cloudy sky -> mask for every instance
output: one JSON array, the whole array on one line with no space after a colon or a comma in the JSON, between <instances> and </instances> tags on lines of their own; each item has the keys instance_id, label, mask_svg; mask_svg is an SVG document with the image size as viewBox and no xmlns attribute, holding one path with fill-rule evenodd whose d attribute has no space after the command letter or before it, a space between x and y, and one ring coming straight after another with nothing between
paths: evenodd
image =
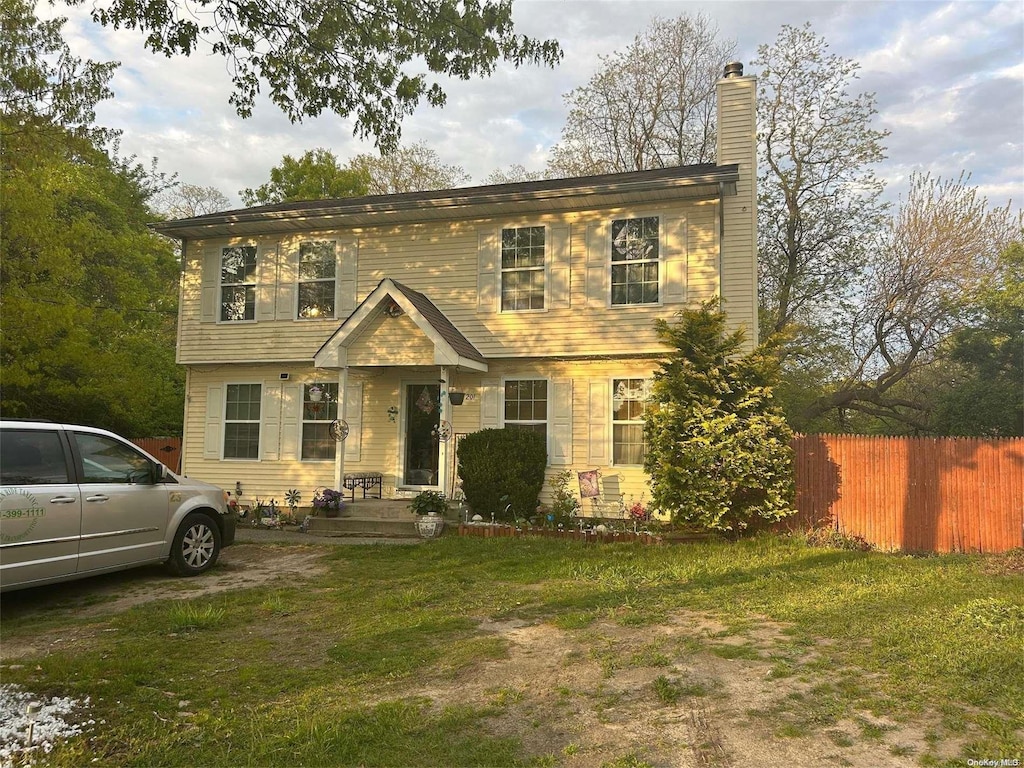
<instances>
[{"instance_id":1,"label":"cloudy sky","mask_svg":"<svg viewBox=\"0 0 1024 768\"><path fill-rule=\"evenodd\" d=\"M733 39L750 75L758 45L774 42L781 25L811 23L814 31L826 38L832 52L862 64L857 91L875 91L879 108L877 127L890 131L887 161L877 170L889 183L889 197L898 197L912 171L927 171L947 177L966 171L992 203L1004 204L1011 197L1018 208L1024 195L1024 1L911 1L701 2L629 0L514 0L517 30L532 36L559 39L566 57L557 69L501 67L490 79L447 83L448 105L440 111L423 106L403 124L404 142L426 141L446 163L463 166L477 182L494 170L517 162L531 169L542 169L551 146L558 141L566 113L562 95L590 79L604 55L623 49L655 18L705 12L718 24L723 38ZM243 121L227 103L232 87L222 59L205 53L170 60L145 52L138 32L105 30L90 22L86 8L51 7L41 1L39 16L68 15L65 37L78 55L101 61L118 60L122 64L112 84L116 96L98 109L98 122L123 131L122 151L146 159L157 156L161 170L177 173L180 181L218 188L239 206L238 190L263 183L284 154L300 155L310 148L328 147L342 160L373 147L352 137L352 121L332 115L294 126L269 102L258 103L254 116Z\"/></svg>"}]
</instances>

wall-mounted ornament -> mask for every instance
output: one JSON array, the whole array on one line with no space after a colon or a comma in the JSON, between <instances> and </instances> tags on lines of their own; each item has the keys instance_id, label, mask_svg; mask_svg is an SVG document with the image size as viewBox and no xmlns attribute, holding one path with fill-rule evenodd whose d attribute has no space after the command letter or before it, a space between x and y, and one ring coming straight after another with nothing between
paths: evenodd
<instances>
[{"instance_id":1,"label":"wall-mounted ornament","mask_svg":"<svg viewBox=\"0 0 1024 768\"><path fill-rule=\"evenodd\" d=\"M388 317L395 318L402 316L404 311L393 298L389 296L385 302L383 311Z\"/></svg>"},{"instance_id":2,"label":"wall-mounted ornament","mask_svg":"<svg viewBox=\"0 0 1024 768\"><path fill-rule=\"evenodd\" d=\"M392 405L387 410L388 418L390 422L395 422L397 418L399 411L396 406Z\"/></svg>"}]
</instances>

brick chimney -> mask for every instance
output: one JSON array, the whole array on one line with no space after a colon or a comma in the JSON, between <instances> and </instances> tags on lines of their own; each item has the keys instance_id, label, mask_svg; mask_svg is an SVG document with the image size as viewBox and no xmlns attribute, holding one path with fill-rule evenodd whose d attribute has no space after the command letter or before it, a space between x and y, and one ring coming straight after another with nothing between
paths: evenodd
<instances>
[{"instance_id":1,"label":"brick chimney","mask_svg":"<svg viewBox=\"0 0 1024 768\"><path fill-rule=\"evenodd\" d=\"M746 326L748 342L754 347L758 341L757 304L757 244L756 77L743 75L743 65L737 61L725 65L724 75L717 84L717 165L739 164L739 178L735 195L723 197L721 231L720 293L724 301L724 309L732 324Z\"/></svg>"}]
</instances>

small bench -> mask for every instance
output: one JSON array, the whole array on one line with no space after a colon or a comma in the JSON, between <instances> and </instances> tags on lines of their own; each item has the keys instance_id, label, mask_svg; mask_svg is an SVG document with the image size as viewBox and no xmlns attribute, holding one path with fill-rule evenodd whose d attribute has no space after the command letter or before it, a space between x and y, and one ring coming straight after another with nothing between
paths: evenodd
<instances>
[{"instance_id":1,"label":"small bench","mask_svg":"<svg viewBox=\"0 0 1024 768\"><path fill-rule=\"evenodd\" d=\"M382 499L382 473L376 472L362 472L360 473L352 473L343 475L343 487L351 491L351 500L354 502L356 488L361 488L363 493L363 499L367 498L367 490L375 488L377 489L375 498Z\"/></svg>"}]
</instances>

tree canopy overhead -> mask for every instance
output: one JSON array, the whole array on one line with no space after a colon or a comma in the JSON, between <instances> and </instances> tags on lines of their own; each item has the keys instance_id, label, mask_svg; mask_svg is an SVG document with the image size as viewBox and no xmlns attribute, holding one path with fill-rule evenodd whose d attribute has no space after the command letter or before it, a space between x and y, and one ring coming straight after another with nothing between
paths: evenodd
<instances>
[{"instance_id":1,"label":"tree canopy overhead","mask_svg":"<svg viewBox=\"0 0 1024 768\"><path fill-rule=\"evenodd\" d=\"M233 0L98 0L92 6L92 18L107 27L136 29L145 35L145 47L156 53L190 55L203 49L226 60L234 88L229 100L241 117L252 115L258 94L263 92L295 123L328 111L355 118L355 133L362 138L372 138L383 151L398 146L401 120L424 99L432 106L443 106L447 98L439 80L444 77L464 79L491 74L500 58L517 66L528 64L555 66L563 55L557 40L537 40L514 33L511 0L262 0L253 3ZM70 5L83 5L87 0L64 0Z\"/></svg>"},{"instance_id":2,"label":"tree canopy overhead","mask_svg":"<svg viewBox=\"0 0 1024 768\"><path fill-rule=\"evenodd\" d=\"M318 148L306 152L298 159L286 154L279 165L270 170L270 181L255 189L247 188L238 192L246 206L264 205L306 200L327 199L360 196L368 193L367 177L361 172L339 165L337 157L328 149Z\"/></svg>"}]
</instances>

